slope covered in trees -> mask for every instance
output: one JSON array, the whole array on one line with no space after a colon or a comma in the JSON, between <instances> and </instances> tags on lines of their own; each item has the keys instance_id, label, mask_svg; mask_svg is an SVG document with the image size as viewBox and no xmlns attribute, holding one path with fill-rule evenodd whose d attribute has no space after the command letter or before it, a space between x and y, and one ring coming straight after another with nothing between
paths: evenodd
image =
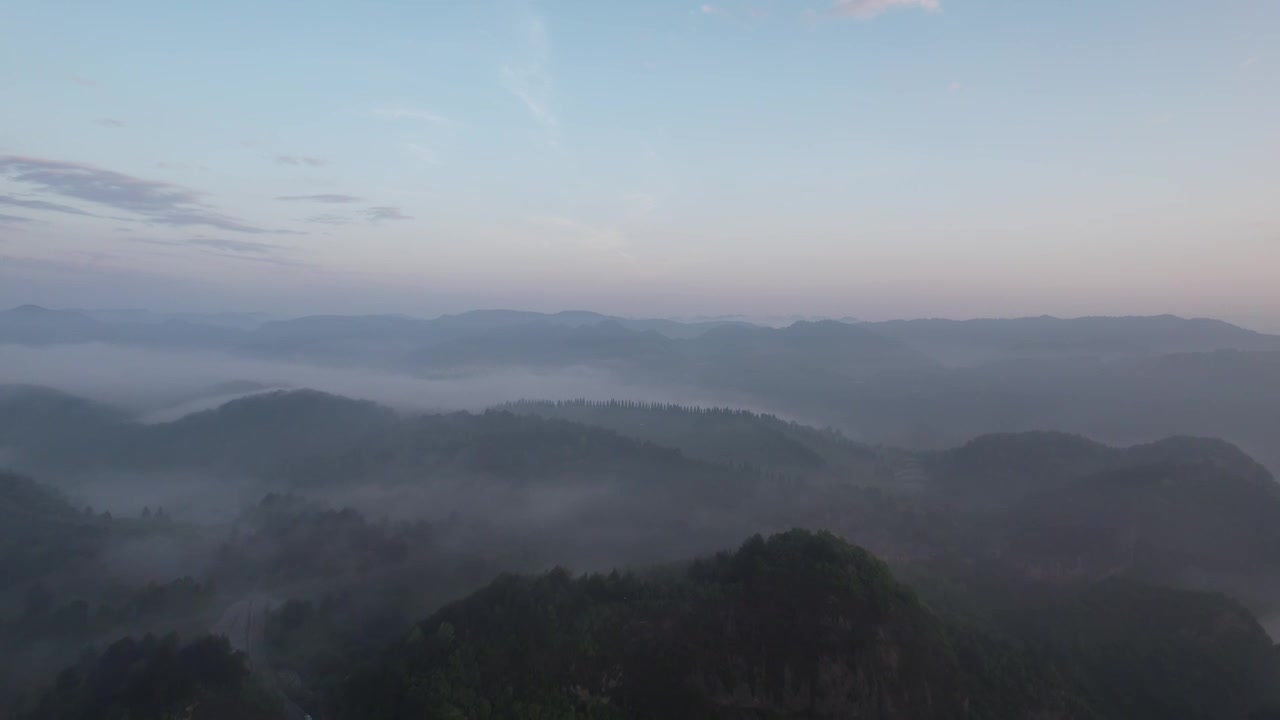
<instances>
[{"instance_id":1,"label":"slope covered in trees","mask_svg":"<svg viewBox=\"0 0 1280 720\"><path fill-rule=\"evenodd\" d=\"M1021 717L1104 718L1241 718L1273 701L1280 669L1272 644L1249 614L1223 598L1117 582L1063 589L1043 585L1018 593L985 585L1003 619L998 627L980 626L945 608L941 617L895 580L884 563L831 535L793 531L766 539L752 538L737 551L694 563L683 570L650 576L620 575L574 577L560 570L536 578L506 577L416 625L401 641L334 691L332 706L338 717L383 718L429 717L762 718L998 718Z\"/></svg>"},{"instance_id":2,"label":"slope covered in trees","mask_svg":"<svg viewBox=\"0 0 1280 720\"><path fill-rule=\"evenodd\" d=\"M343 717L771 717L955 717L963 704L963 688L942 628L892 576L882 562L831 537L798 532L748 543L737 553L697 563L681 577L654 580L615 575L574 579L562 570L537 578L507 577L421 623L375 667L355 675L339 700Z\"/></svg>"},{"instance_id":3,"label":"slope covered in trees","mask_svg":"<svg viewBox=\"0 0 1280 720\"><path fill-rule=\"evenodd\" d=\"M1060 432L988 435L948 451L921 453L862 446L839 435L746 412L624 402L517 403L507 411L401 416L380 406L309 391L258 394L168 423L149 425L109 420L109 442L72 447L53 430L29 439L18 432L1 439L22 456L25 442L58 452L58 469L72 465L164 479L172 473L202 473L211 492L226 495L223 478L233 478L249 503L278 488L346 498L360 488L365 508L506 537L551 562L569 557L586 561L578 547L597 553L587 567L660 560L710 550L745 534L797 526L829 528L895 560L957 555L998 556L1037 575L1099 577L1121 570L1163 581L1248 593L1251 607L1280 606L1280 586L1265 579L1280 566L1280 558L1248 549L1280 528L1280 495L1268 471L1234 446L1220 441L1184 437L1119 449ZM53 394L52 408L80 407L71 399Z\"/></svg>"},{"instance_id":4,"label":"slope covered in trees","mask_svg":"<svg viewBox=\"0 0 1280 720\"><path fill-rule=\"evenodd\" d=\"M285 716L277 701L252 681L243 655L233 652L224 638L206 637L183 646L175 635L162 637L146 636L139 640L126 638L112 644L101 653L85 657L79 665L65 670L32 711L22 717L27 720L170 720L176 718L187 720L285 720Z\"/></svg>"},{"instance_id":5,"label":"slope covered in trees","mask_svg":"<svg viewBox=\"0 0 1280 720\"><path fill-rule=\"evenodd\" d=\"M520 401L501 406L503 410L556 418L608 428L621 434L668 447L678 448L691 457L727 464L742 464L789 475L817 476L867 483L884 478L876 473L884 471L880 454L874 449L851 441L834 431L817 429L767 415L736 409L625 401L573 401Z\"/></svg>"},{"instance_id":6,"label":"slope covered in trees","mask_svg":"<svg viewBox=\"0 0 1280 720\"><path fill-rule=\"evenodd\" d=\"M1118 708L1160 708L1159 695L1207 708L1219 702L1196 685L1207 677L1239 698L1262 697L1261 648L1249 613L1155 586L1224 591L1260 614L1280 606L1280 496L1269 473L1239 449L1221 441L1181 437L1122 449L1059 433L995 434L940 453L866 447L831 433L745 412L623 402L523 403L502 411L406 416L376 405L308 391L258 394L168 423L141 424L59 394L23 393L0 441L17 458L58 457L50 476L67 488L66 496L18 476L0 476L0 556L13 583L1 594L0 635L15 660L0 686L0 699L25 698L86 647L103 647L124 634L205 632L229 604L266 596L282 604L264 641L292 692L311 710L412 622L505 571L536 572L558 563L586 570L635 569L710 552L750 535L803 527L832 531L907 570L928 598L928 617L942 616L942 637L955 667L944 674L980 717L1020 716L1034 707L1066 718L1087 707L1106 717L1126 717ZM761 688L710 651L745 638L769 643L741 627L793 612L782 602L752 610L728 559L698 563L708 573L502 581L512 594L543 597L559 618L602 603L600 623L643 621L663 657L688 657L734 681L718 691L703 677L701 707L712 714L747 705L785 711L804 690L783 682L780 696L740 696L738 687ZM240 487L244 504L221 522L136 507L109 516L65 499L82 490L151 478L158 488L192 476L214 495ZM1191 607L1175 624L1187 631L1160 646L1163 625L1131 640L1151 646L1136 656L1108 646L1092 624L1141 627L1139 605ZM931 589L930 578L961 576L977 567L989 575L969 595L1008 620L971 622L963 601ZM633 625L588 626L567 632L559 658L629 633ZM30 424L26 435L16 408L44 418L89 417L97 431L60 437L56 422ZM1074 649L1045 622L1077 616L1085 646ZM1154 664L1150 676L1130 680L1117 658ZM1151 589L1091 595L1105 579ZM992 587L1040 601L1004 608ZM653 596L658 620L630 608L631 598ZM893 707L909 705L919 688L905 688ZM1131 614L1110 621L1102 609L1123 607ZM831 683L847 686L845 670L831 670ZM714 612L701 602L710 596L728 604ZM616 654L599 657L605 664L636 659ZM501 638L478 638L497 653ZM1194 688L1184 697L1164 687Z\"/></svg>"}]
</instances>

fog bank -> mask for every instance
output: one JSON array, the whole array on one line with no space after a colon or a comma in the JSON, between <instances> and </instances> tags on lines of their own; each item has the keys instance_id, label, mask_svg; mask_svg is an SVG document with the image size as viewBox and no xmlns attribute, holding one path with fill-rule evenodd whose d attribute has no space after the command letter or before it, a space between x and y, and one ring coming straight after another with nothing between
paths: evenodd
<instances>
[{"instance_id":1,"label":"fog bank","mask_svg":"<svg viewBox=\"0 0 1280 720\"><path fill-rule=\"evenodd\" d=\"M607 371L596 368L576 367L544 371L509 369L443 379L418 377L374 370L325 367L296 363L270 361L208 352L164 351L95 343L46 347L0 346L0 384L28 384L45 386L126 408L150 422L168 421L258 391L282 388L309 388L354 398L370 400L404 411L478 410L520 398L547 398L630 399L691 404L713 402L703 394L650 387L624 382ZM256 390L227 392L221 385L255 383Z\"/></svg>"}]
</instances>

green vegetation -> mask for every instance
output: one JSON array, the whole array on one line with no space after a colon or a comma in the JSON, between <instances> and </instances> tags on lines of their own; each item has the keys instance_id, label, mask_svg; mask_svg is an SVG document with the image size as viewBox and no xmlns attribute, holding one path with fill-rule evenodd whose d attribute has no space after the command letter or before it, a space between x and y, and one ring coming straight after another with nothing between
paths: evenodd
<instances>
[{"instance_id":1,"label":"green vegetation","mask_svg":"<svg viewBox=\"0 0 1280 720\"><path fill-rule=\"evenodd\" d=\"M376 405L310 392L265 393L165 424L136 424L62 395L25 391L7 397L40 417L41 431L6 419L5 456L25 464L52 457L62 492L15 474L0 474L0 578L0 707L44 717L269 717L275 704L329 718L472 717L486 718L845 717L1243 718L1277 703L1275 651L1252 615L1280 605L1280 493L1266 470L1229 443L1189 437L1118 449L1059 432L991 435L945 452L916 452L863 446L839 435L748 412L627 402L518 403L481 414L403 416ZM116 494L148 482L171 498L179 487L228 502L221 520L200 520L147 500L109 516L67 499L106 483ZM225 627L254 661L251 679L231 650L192 650L205 660L183 666L183 647L165 635L198 636ZM102 431L57 436L58 418L78 419ZM736 552L707 555L755 536ZM545 571L558 563L591 572ZM115 648L122 636L153 637Z\"/></svg>"},{"instance_id":2,"label":"green vegetation","mask_svg":"<svg viewBox=\"0 0 1280 720\"><path fill-rule=\"evenodd\" d=\"M195 720L283 720L284 715L273 698L252 682L243 655L232 652L226 640L208 637L181 646L176 636L147 636L139 640L127 638L112 644L101 655L85 657L79 665L60 674L54 686L42 697L33 711L23 717L29 720L170 720L176 718Z\"/></svg>"},{"instance_id":3,"label":"green vegetation","mask_svg":"<svg viewBox=\"0 0 1280 720\"><path fill-rule=\"evenodd\" d=\"M15 586L38 575L72 567L91 557L106 531L106 520L77 511L59 493L28 478L0 471L0 556L0 575Z\"/></svg>"},{"instance_id":4,"label":"green vegetation","mask_svg":"<svg viewBox=\"0 0 1280 720\"><path fill-rule=\"evenodd\" d=\"M690 457L726 464L742 464L780 474L824 477L852 482L867 483L884 480L884 470L878 450L852 442L833 430L819 430L769 415L731 409L642 402L573 400L569 401L520 401L501 406L503 410L560 419L608 428L620 434L667 447L677 448Z\"/></svg>"},{"instance_id":5,"label":"green vegetation","mask_svg":"<svg viewBox=\"0 0 1280 720\"><path fill-rule=\"evenodd\" d=\"M1024 667L1030 659L1051 663L1054 677L1070 687L1079 704L1099 717L1135 719L1188 718L1239 718L1280 701L1280 654L1252 615L1233 600L1219 594L1170 589L1119 577L1095 582L1048 583L1014 575L998 565L979 568L905 567L902 574L960 639L985 651L964 661L966 667L979 668L974 677L982 681L1001 675L990 668L991 649L1013 660L1014 667ZM999 689L1001 695L1015 687L1029 687L1022 681Z\"/></svg>"},{"instance_id":6,"label":"green vegetation","mask_svg":"<svg viewBox=\"0 0 1280 720\"><path fill-rule=\"evenodd\" d=\"M1062 587L997 577L965 577L961 596L930 587L931 611L874 557L828 534L792 531L765 540L755 536L738 551L694 563L678 574L571 576L561 569L538 577L506 577L418 624L379 660L357 671L330 701L337 716L355 718L661 718L665 717L750 718L983 718L1044 717L1141 719L1185 718L1241 718L1275 700L1280 680L1276 651L1249 613L1223 597L1117 581ZM978 601L997 621L981 621L966 612L965 603Z\"/></svg>"},{"instance_id":7,"label":"green vegetation","mask_svg":"<svg viewBox=\"0 0 1280 720\"><path fill-rule=\"evenodd\" d=\"M830 535L793 532L766 540L756 537L737 552L694 563L680 578L652 578L614 574L573 578L561 569L537 578L503 577L487 588L423 621L375 665L357 673L336 701L342 717L380 718L427 717L543 718L580 717L958 717L963 704L956 663L940 626L878 560Z\"/></svg>"}]
</instances>

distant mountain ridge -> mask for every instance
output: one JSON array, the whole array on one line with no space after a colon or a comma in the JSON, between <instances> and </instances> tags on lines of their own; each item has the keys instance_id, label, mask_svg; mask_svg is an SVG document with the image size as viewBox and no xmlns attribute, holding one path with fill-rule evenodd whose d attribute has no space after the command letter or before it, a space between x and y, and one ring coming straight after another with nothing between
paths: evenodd
<instances>
[{"instance_id":1,"label":"distant mountain ridge","mask_svg":"<svg viewBox=\"0 0 1280 720\"><path fill-rule=\"evenodd\" d=\"M225 350L324 360L358 342L388 352L438 347L457 340L499 336L519 329L526 334L541 329L554 341L557 328L612 327L641 336L649 332L670 340L719 340L733 346L805 342L836 342L861 328L862 341L903 342L939 362L971 362L1056 354L1146 355L1221 350L1280 350L1280 336L1265 335L1217 320L1180 318L1175 316L1054 318L1049 316L1021 318L959 321L926 319L879 322L800 320L775 329L738 320L684 322L664 319L632 319L585 311L546 313L506 310L480 310L428 319L397 315L317 315L279 321L252 314L195 315L191 314L152 315L139 312L102 313L46 309L33 304L0 312L0 343L43 344L86 342L215 347ZM566 362L577 359L567 352ZM522 362L518 354L509 361Z\"/></svg>"},{"instance_id":2,"label":"distant mountain ridge","mask_svg":"<svg viewBox=\"0 0 1280 720\"><path fill-rule=\"evenodd\" d=\"M1002 359L1015 359L1060 354L1082 356L1089 355L1122 357L1222 350L1280 350L1280 336L1262 334L1219 320L1160 315L1152 316L1059 318L1048 316L1003 319L960 320L926 319L862 323L876 331L912 344L945 363L971 364Z\"/></svg>"}]
</instances>

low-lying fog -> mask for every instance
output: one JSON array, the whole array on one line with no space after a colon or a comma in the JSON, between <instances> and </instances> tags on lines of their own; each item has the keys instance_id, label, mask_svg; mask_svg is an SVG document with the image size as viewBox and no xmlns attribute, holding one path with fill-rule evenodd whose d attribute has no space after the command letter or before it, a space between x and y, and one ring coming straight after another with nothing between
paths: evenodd
<instances>
[{"instance_id":1,"label":"low-lying fog","mask_svg":"<svg viewBox=\"0 0 1280 720\"><path fill-rule=\"evenodd\" d=\"M85 344L48 347L0 346L0 384L26 384L46 386L134 411L142 421L166 422L190 413L214 407L241 396L281 388L309 388L353 398L371 400L402 411L482 410L493 405L524 398L638 399L647 401L714 404L703 394L624 383L604 369L581 367L543 371L513 369L444 379L415 377L405 374L270 361L215 353L163 351L103 344Z\"/></svg>"},{"instance_id":2,"label":"low-lying fog","mask_svg":"<svg viewBox=\"0 0 1280 720\"><path fill-rule=\"evenodd\" d=\"M48 347L0 346L0 384L25 384L48 387L124 409L142 422L164 423L253 394L288 388L309 388L352 398L371 400L403 412L476 411L518 399L629 399L686 404L727 404L698 391L682 391L623 382L604 369L581 367L551 370L507 369L441 379L365 369L330 367L258 359L210 352L166 351L95 343ZM104 469L86 472L49 474L25 466L21 458L0 445L0 463L28 472L61 488L76 503L131 518L146 508L162 507L174 518L202 523L227 523L273 488L256 479L194 472L143 473ZM535 493L499 498L442 486L426 492L420 487L392 497L384 490L319 493L317 498L338 507L351 506L374 517L423 517L424 508L446 511L429 518L439 523L455 510L467 518L478 515L481 507L522 507L525 516L506 519L512 523L555 523L566 507L603 500L581 488L582 497L539 496Z\"/></svg>"}]
</instances>

